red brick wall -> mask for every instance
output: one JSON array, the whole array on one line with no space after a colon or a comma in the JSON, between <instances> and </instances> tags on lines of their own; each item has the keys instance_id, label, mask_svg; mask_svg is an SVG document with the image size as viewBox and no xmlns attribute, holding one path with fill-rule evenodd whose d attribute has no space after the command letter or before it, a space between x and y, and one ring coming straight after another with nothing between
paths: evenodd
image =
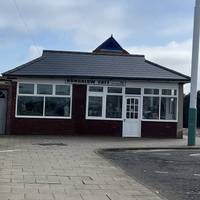
<instances>
[{"instance_id":1,"label":"red brick wall","mask_svg":"<svg viewBox=\"0 0 200 200\"><path fill-rule=\"evenodd\" d=\"M24 118L15 118L15 112L16 90L16 84L13 84L9 91L12 91L12 95L10 93L10 99L12 99L12 106L10 106L11 102L9 99L8 104L8 109L7 132L10 132L12 134L51 134L82 135L88 135L95 136L99 135L106 136L122 136L122 121L104 120L85 120L86 106L86 85L73 85L72 119L46 119ZM161 137L174 138L176 137L177 123L171 122L144 122L143 120L141 128L142 137Z\"/></svg>"},{"instance_id":2,"label":"red brick wall","mask_svg":"<svg viewBox=\"0 0 200 200\"><path fill-rule=\"evenodd\" d=\"M72 110L72 119L46 119L24 118L15 118L15 113L16 91L16 84L12 84L12 103L10 119L11 120L10 133L13 134L50 134L57 135L55 134L78 135L90 135L97 136L95 135L117 136L121 136L122 130L122 121L115 121L93 120L85 120L86 98L86 85L73 85Z\"/></svg>"},{"instance_id":3,"label":"red brick wall","mask_svg":"<svg viewBox=\"0 0 200 200\"><path fill-rule=\"evenodd\" d=\"M175 122L151 122L143 121L141 125L142 129L141 131L142 135L142 137L155 137L172 138L176 138L177 127L177 123Z\"/></svg>"}]
</instances>

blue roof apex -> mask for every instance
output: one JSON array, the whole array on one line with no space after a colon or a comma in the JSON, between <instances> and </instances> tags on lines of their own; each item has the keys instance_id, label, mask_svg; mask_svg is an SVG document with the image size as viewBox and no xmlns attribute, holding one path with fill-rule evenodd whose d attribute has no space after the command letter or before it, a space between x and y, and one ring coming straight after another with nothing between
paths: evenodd
<instances>
[{"instance_id":1,"label":"blue roof apex","mask_svg":"<svg viewBox=\"0 0 200 200\"><path fill-rule=\"evenodd\" d=\"M115 53L126 54L130 54L127 51L122 48L118 42L114 39L113 35L110 36L112 37L110 37L99 46L92 52L97 53L102 53L100 52L106 53L104 52L111 53Z\"/></svg>"}]
</instances>

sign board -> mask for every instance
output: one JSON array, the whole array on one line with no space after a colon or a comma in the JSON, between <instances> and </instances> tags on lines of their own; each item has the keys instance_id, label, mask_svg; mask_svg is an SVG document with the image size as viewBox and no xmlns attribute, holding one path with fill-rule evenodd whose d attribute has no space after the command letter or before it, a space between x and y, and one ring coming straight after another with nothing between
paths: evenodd
<instances>
[{"instance_id":1,"label":"sign board","mask_svg":"<svg viewBox=\"0 0 200 200\"><path fill-rule=\"evenodd\" d=\"M120 80L115 80L117 81L113 80L99 79L80 79L68 78L70 79L65 79L65 83L78 84L82 84L97 85L110 85L121 86L125 85L125 82Z\"/></svg>"}]
</instances>

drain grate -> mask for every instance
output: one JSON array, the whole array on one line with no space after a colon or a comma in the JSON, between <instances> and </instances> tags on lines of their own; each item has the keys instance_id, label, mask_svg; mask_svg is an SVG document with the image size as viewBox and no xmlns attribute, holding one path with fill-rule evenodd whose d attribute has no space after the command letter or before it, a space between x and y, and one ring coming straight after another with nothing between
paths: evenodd
<instances>
[{"instance_id":1,"label":"drain grate","mask_svg":"<svg viewBox=\"0 0 200 200\"><path fill-rule=\"evenodd\" d=\"M67 146L67 144L63 143L39 143L35 145L46 146Z\"/></svg>"}]
</instances>

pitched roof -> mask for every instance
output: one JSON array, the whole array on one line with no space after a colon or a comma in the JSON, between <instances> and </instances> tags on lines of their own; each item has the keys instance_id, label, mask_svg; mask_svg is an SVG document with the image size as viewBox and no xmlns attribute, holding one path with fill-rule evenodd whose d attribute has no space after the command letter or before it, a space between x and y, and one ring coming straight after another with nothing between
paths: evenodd
<instances>
[{"instance_id":1,"label":"pitched roof","mask_svg":"<svg viewBox=\"0 0 200 200\"><path fill-rule=\"evenodd\" d=\"M100 78L125 79L136 80L160 80L182 82L189 82L190 78L189 77L144 59L146 58L142 55L120 54L88 53L78 52L62 51L58 51L44 50L42 56L32 61L27 63L7 72L3 73L3 76L14 77L18 76L45 77L77 77Z\"/></svg>"},{"instance_id":2,"label":"pitched roof","mask_svg":"<svg viewBox=\"0 0 200 200\"><path fill-rule=\"evenodd\" d=\"M105 41L92 52L99 53L103 53L101 52L108 53L113 53L130 54L127 51L122 48L118 42L114 39L113 35L110 35L112 36Z\"/></svg>"}]
</instances>

